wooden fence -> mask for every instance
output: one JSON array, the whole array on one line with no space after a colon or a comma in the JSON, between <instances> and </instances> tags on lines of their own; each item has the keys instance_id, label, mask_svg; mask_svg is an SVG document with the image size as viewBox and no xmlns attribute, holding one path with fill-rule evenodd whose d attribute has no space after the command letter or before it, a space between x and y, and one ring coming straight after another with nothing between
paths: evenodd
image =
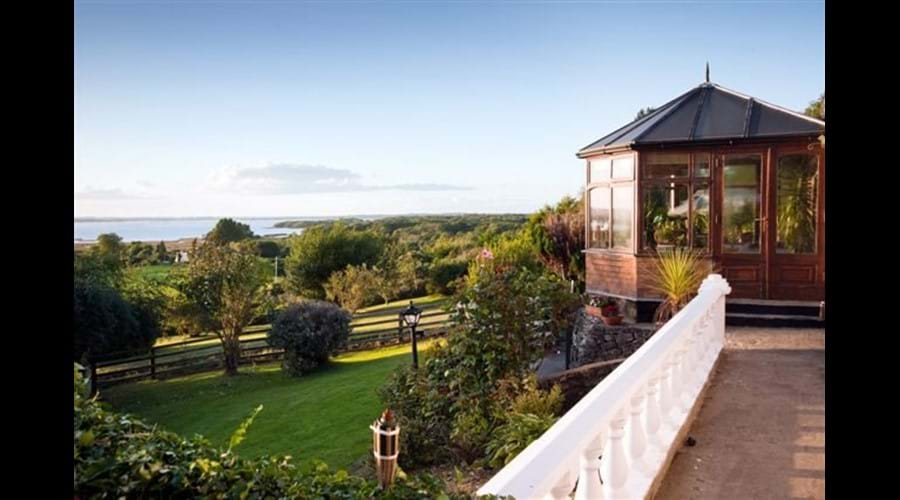
<instances>
[{"instance_id":1,"label":"wooden fence","mask_svg":"<svg viewBox=\"0 0 900 500\"><path fill-rule=\"evenodd\" d=\"M96 362L91 368L90 378L94 387L103 386L151 378L157 379L223 368L224 364L224 355L220 340L212 335L200 338L153 347L146 352L108 356ZM354 351L409 342L409 329L402 324L399 316L404 307L355 314L351 324L351 333L343 351ZM269 345L266 337L271 325L262 325L247 328L241 337L241 364L252 364L280 360L283 355L283 350ZM449 325L449 313L444 310L448 300L418 305L422 312L420 322L417 328L417 339L445 334Z\"/></svg>"}]
</instances>

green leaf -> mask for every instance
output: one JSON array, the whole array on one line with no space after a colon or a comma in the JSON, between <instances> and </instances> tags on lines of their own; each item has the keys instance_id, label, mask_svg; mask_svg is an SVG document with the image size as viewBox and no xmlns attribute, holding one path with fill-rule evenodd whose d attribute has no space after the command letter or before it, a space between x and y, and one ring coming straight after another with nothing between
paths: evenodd
<instances>
[{"instance_id":1,"label":"green leaf","mask_svg":"<svg viewBox=\"0 0 900 500\"><path fill-rule=\"evenodd\" d=\"M259 405L250 415L249 417L244 420L230 437L228 451L230 452L233 448L241 443L245 438L248 430L258 413L263 409L263 405Z\"/></svg>"}]
</instances>

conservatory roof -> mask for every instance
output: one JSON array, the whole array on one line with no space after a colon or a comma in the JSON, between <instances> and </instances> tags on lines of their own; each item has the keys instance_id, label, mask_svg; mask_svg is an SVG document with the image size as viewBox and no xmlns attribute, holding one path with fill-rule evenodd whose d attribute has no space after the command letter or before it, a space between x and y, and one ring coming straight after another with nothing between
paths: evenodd
<instances>
[{"instance_id":1,"label":"conservatory roof","mask_svg":"<svg viewBox=\"0 0 900 500\"><path fill-rule=\"evenodd\" d=\"M812 135L824 133L825 122L737 92L712 83L703 83L670 101L647 115L626 125L579 150L577 156L582 157L611 150L643 145L724 140Z\"/></svg>"}]
</instances>

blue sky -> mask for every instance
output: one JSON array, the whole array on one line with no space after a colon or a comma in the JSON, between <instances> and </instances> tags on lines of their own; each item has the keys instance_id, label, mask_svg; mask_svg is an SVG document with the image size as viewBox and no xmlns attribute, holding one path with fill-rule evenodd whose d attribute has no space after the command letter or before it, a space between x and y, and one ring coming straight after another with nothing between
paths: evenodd
<instances>
[{"instance_id":1,"label":"blue sky","mask_svg":"<svg viewBox=\"0 0 900 500\"><path fill-rule=\"evenodd\" d=\"M633 119L639 108L661 104L703 81L704 65L709 60L713 82L798 111L824 91L824 2L295 2L249 1L77 1L75 16L75 211L77 216L295 216L461 212L530 212L567 194L577 194L584 181L584 164L573 155L577 149Z\"/></svg>"}]
</instances>

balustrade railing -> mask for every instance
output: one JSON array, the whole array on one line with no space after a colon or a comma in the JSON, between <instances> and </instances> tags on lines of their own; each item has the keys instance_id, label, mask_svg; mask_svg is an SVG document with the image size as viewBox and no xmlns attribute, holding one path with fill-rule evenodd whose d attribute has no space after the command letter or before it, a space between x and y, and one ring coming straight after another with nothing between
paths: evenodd
<instances>
[{"instance_id":1,"label":"balustrade railing","mask_svg":"<svg viewBox=\"0 0 900 500\"><path fill-rule=\"evenodd\" d=\"M710 274L703 282L696 297L663 326L640 348L595 387L549 429L478 490L479 495L493 494L523 499L554 499L571 498L597 500L632 499L645 498L664 469L688 416L708 378L724 344L725 298L731 289L726 280L718 274Z\"/></svg>"}]
</instances>

